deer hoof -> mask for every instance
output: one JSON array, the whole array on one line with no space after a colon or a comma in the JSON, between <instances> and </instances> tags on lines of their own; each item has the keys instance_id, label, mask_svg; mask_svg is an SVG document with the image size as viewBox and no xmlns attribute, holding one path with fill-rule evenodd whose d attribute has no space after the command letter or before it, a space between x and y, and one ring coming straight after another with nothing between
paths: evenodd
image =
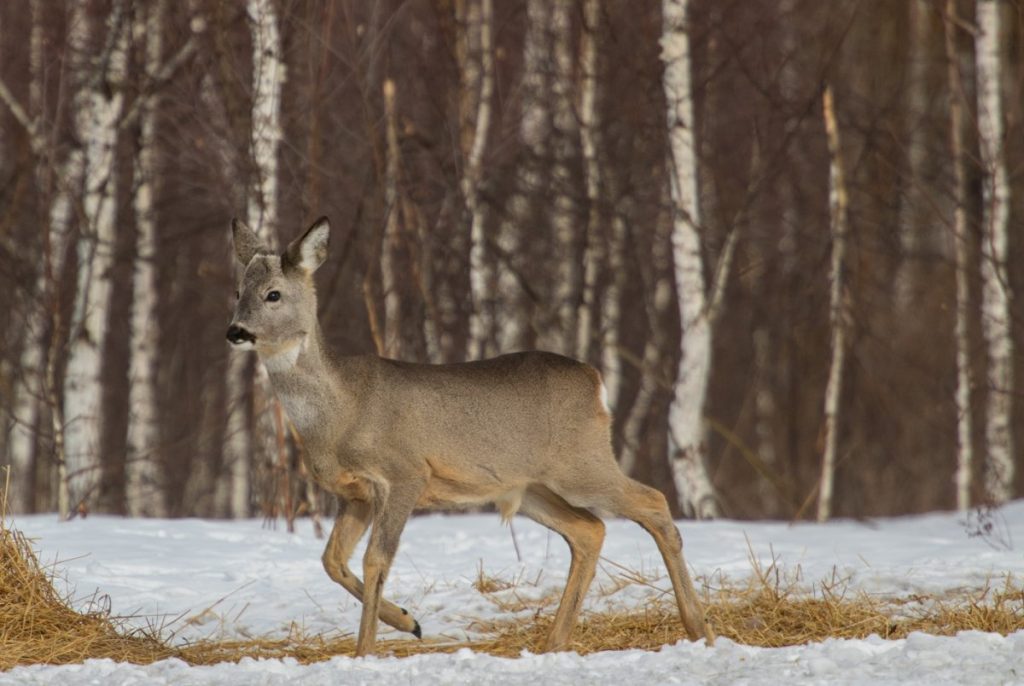
<instances>
[{"instance_id":1,"label":"deer hoof","mask_svg":"<svg viewBox=\"0 0 1024 686\"><path fill-rule=\"evenodd\" d=\"M411 632L417 639L422 639L422 633L420 625L418 621L414 620L414 627Z\"/></svg>"}]
</instances>

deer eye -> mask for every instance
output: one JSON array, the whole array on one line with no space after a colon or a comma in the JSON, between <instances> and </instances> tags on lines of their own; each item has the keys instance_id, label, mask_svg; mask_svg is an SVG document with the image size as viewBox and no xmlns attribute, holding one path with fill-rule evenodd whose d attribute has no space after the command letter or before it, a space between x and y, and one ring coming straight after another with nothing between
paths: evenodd
<instances>
[{"instance_id":1,"label":"deer eye","mask_svg":"<svg viewBox=\"0 0 1024 686\"><path fill-rule=\"evenodd\" d=\"M269 292L266 296L266 301L271 302L276 302L280 300L281 296L280 291L274 290Z\"/></svg>"}]
</instances>

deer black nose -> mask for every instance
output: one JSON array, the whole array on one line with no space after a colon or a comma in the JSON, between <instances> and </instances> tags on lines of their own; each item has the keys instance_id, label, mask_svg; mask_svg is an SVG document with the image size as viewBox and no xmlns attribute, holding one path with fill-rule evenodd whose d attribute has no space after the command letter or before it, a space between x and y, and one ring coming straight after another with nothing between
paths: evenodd
<instances>
[{"instance_id":1,"label":"deer black nose","mask_svg":"<svg viewBox=\"0 0 1024 686\"><path fill-rule=\"evenodd\" d=\"M254 335L248 331L236 325L232 325L228 328L226 336L228 341L236 346L247 342L254 344L256 339Z\"/></svg>"}]
</instances>

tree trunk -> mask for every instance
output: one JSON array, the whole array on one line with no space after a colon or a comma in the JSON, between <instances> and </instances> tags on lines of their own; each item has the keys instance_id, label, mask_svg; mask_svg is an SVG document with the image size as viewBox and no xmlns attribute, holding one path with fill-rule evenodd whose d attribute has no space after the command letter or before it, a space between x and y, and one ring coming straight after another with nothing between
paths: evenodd
<instances>
[{"instance_id":1,"label":"tree trunk","mask_svg":"<svg viewBox=\"0 0 1024 686\"><path fill-rule=\"evenodd\" d=\"M968 270L969 240L966 214L967 186L963 137L963 86L959 68L959 53L957 45L957 29L956 0L947 0L944 27L949 95L950 129L950 150L955 178L953 223L956 259L956 313L955 336L957 373L957 384L955 402L958 419L958 433L956 483L957 506L962 512L970 508L973 464L971 387L972 383L969 326L970 291Z\"/></svg>"},{"instance_id":2,"label":"tree trunk","mask_svg":"<svg viewBox=\"0 0 1024 686\"><path fill-rule=\"evenodd\" d=\"M256 177L249 190L247 205L247 224L260 235L265 245L272 250L278 249L278 152L283 133L281 119L281 91L286 77L276 10L273 0L248 0L247 7L252 38L252 114L251 149ZM227 400L228 408L225 448L225 464L230 478L225 493L230 516L237 518L248 517L251 513L252 470L255 466L253 455L255 447L249 416L254 399L249 390L250 361L247 355L233 354L229 363ZM269 397L269 385L265 370L261 370L251 393ZM255 422L262 428L274 432L272 403L266 403L267 410ZM275 456L269 455L266 460L272 462Z\"/></svg>"},{"instance_id":3,"label":"tree trunk","mask_svg":"<svg viewBox=\"0 0 1024 686\"><path fill-rule=\"evenodd\" d=\"M840 423L840 405L845 360L846 330L848 315L844 302L845 280L845 259L848 225L847 217L848 197L844 175L841 147L831 87L827 85L823 98L823 110L830 162L830 203L832 246L831 262L830 325L832 340L831 362L825 396L825 445L819 491L817 518L820 523L831 517L838 434Z\"/></svg>"},{"instance_id":4,"label":"tree trunk","mask_svg":"<svg viewBox=\"0 0 1024 686\"><path fill-rule=\"evenodd\" d=\"M500 254L498 279L500 298L498 310L502 325L498 333L498 352L508 352L531 347L530 324L531 305L520 282L519 261L524 250L523 232L534 216L536 192L543 187L543 162L551 129L550 111L546 99L548 88L547 72L550 68L551 52L549 23L551 19L550 0L527 0L527 24L523 50L522 97L519 136L525 150L525 158L519 168L507 214L499 228L499 246Z\"/></svg>"},{"instance_id":5,"label":"tree trunk","mask_svg":"<svg viewBox=\"0 0 1024 686\"><path fill-rule=\"evenodd\" d=\"M145 100L140 107L140 130L136 162L136 184L134 200L137 232L134 268L130 350L128 456L126 464L126 497L128 513L133 516L145 515L162 517L167 515L158 446L159 436L157 418L155 376L156 343L160 338L159 319L157 314L156 251L156 221L154 202L159 177L156 165L156 138L159 101L155 94L139 95ZM138 9L136 35L145 35L145 74L155 76L162 65L163 35L167 7L166 0L155 0L143 10Z\"/></svg>"},{"instance_id":6,"label":"tree trunk","mask_svg":"<svg viewBox=\"0 0 1024 686\"><path fill-rule=\"evenodd\" d=\"M117 208L115 156L118 137L118 126L123 107L123 83L127 62L127 31L125 27L125 9L122 2L115 2L107 18L107 40L111 47L104 62L86 74L90 82L75 101L75 128L77 138L85 145L83 212L84 225L78 240L78 270L76 299L70 327L70 348L64 385L66 455L71 506L87 510L98 492L101 473L102 383L101 374L108 324ZM86 10L82 3L75 5L75 12L85 22ZM82 45L71 48L85 49Z\"/></svg>"},{"instance_id":7,"label":"tree trunk","mask_svg":"<svg viewBox=\"0 0 1024 686\"><path fill-rule=\"evenodd\" d=\"M570 17L571 0L552 0L549 28L552 51L550 86L550 98L553 129L551 133L552 163L551 167L552 217L552 229L558 252L554 297L557 304L557 331L542 331L548 335L545 347L570 356L576 352L578 329L577 320L581 279L577 216L572 168L578 134L577 118L572 96L573 89L572 28Z\"/></svg>"},{"instance_id":8,"label":"tree trunk","mask_svg":"<svg viewBox=\"0 0 1024 686\"><path fill-rule=\"evenodd\" d=\"M699 518L718 516L718 507L705 463L707 447L703 415L711 366L711 317L702 263L699 227L696 150L694 143L694 122L688 25L688 0L664 0L661 46L664 65L663 85L666 96L670 178L673 210L672 248L681 329L680 360L669 417L671 464L681 508Z\"/></svg>"},{"instance_id":9,"label":"tree trunk","mask_svg":"<svg viewBox=\"0 0 1024 686\"><path fill-rule=\"evenodd\" d=\"M645 343L641 366L640 388L622 424L622 445L619 457L620 468L627 474L631 474L635 468L642 443L644 426L648 423L652 405L659 387L659 373L662 368L662 356L669 347L664 322L669 318L672 301L672 287L670 276L673 266L670 248L671 240L672 222L659 213L653 230L649 274L647 269L641 276L644 282L645 304L649 333Z\"/></svg>"},{"instance_id":10,"label":"tree trunk","mask_svg":"<svg viewBox=\"0 0 1024 686\"><path fill-rule=\"evenodd\" d=\"M976 18L980 30L976 38L976 52L979 144L984 173L983 233L981 259L983 331L988 351L988 369L986 433L987 457L985 468L985 487L987 499L994 504L1002 504L1011 498L1014 478L1014 437L1012 431L1013 366L1012 315L1007 266L1010 197L1003 137L1003 109L1001 89L1003 57L1000 14L1003 4L998 0L978 0Z\"/></svg>"},{"instance_id":11,"label":"tree trunk","mask_svg":"<svg viewBox=\"0 0 1024 686\"><path fill-rule=\"evenodd\" d=\"M899 231L902 254L897 270L895 288L897 311L904 312L915 306L915 278L919 272L914 267L921 259L921 252L925 245L925 235L931 223L926 210L927 200L926 168L929 156L926 117L928 110L930 51L931 22L928 17L933 10L930 0L911 0L908 4L910 15L910 60L906 96L905 130L907 153L908 188L900 195L900 218Z\"/></svg>"},{"instance_id":12,"label":"tree trunk","mask_svg":"<svg viewBox=\"0 0 1024 686\"><path fill-rule=\"evenodd\" d=\"M604 261L605 238L601 233L601 212L600 202L602 186L601 166L599 156L600 121L598 103L598 52L597 47L600 22L600 0L583 0L583 27L580 50L581 93L579 109L580 135L588 213L583 261L583 290L576 316L577 325L575 354L578 359L591 362L591 350L595 340L595 320L598 314L597 289L601 266Z\"/></svg>"},{"instance_id":13,"label":"tree trunk","mask_svg":"<svg viewBox=\"0 0 1024 686\"><path fill-rule=\"evenodd\" d=\"M53 284L46 267L48 256L37 272L34 292L35 302L28 304L17 374L12 392L13 402L11 409L12 423L8 433L6 424L0 427L7 444L0 446L0 455L8 456L13 487L8 495L8 506L11 512L27 512L31 510L34 495L31 489L39 427L41 404L44 400L43 380L45 371L46 344L45 331ZM33 141L37 180L41 189L46 189L50 186L43 159L44 138L37 125L43 118L42 103L44 47L42 17L42 0L31 0L32 25L30 39L30 73L28 118L32 128L27 132ZM54 237L54 226L44 226L44 244L48 252ZM66 232L66 227L61 226L61 236Z\"/></svg>"},{"instance_id":14,"label":"tree trunk","mask_svg":"<svg viewBox=\"0 0 1024 686\"><path fill-rule=\"evenodd\" d=\"M385 111L386 146L385 184L386 223L381 250L381 279L384 303L384 356L397 359L402 357L401 335L402 331L402 307L397 260L401 238L401 200L399 192L399 159L400 153L398 143L395 84L393 80L386 79L383 86L383 95Z\"/></svg>"},{"instance_id":15,"label":"tree trunk","mask_svg":"<svg viewBox=\"0 0 1024 686\"><path fill-rule=\"evenodd\" d=\"M465 53L461 60L463 89L465 94L476 93L475 113L463 112L463 117L466 121L463 151L465 158L464 171L461 181L463 196L470 222L470 284L473 308L470 320L469 359L480 359L494 354L494 289L495 285L494 262L486 232L484 207L480 197L483 157L490 129L494 75L491 29L493 20L492 0L469 2L468 15L462 19L467 24ZM469 110L467 101L462 108Z\"/></svg>"}]
</instances>

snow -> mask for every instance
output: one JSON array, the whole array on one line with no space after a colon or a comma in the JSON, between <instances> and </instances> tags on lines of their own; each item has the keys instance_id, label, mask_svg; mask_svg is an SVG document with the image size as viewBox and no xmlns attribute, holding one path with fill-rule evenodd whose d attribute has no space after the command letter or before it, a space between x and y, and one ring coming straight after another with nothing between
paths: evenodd
<instances>
[{"instance_id":1,"label":"snow","mask_svg":"<svg viewBox=\"0 0 1024 686\"><path fill-rule=\"evenodd\" d=\"M1024 631L1007 637L966 631L953 638L914 634L904 640L838 640L778 649L752 648L721 638L714 648L683 641L658 652L624 651L580 656L575 654L527 655L511 660L468 652L402 658L341 658L303 667L292 660L246 660L239 664L192 667L173 659L142 667L98 660L81 665L20 667L0 674L0 686L11 684L328 684L501 684L656 683L972 683L1024 683ZM309 521L299 521L296 534L264 527L261 521L123 519L95 516L61 524L52 516L17 516L8 522L34 540L43 562L56 561L82 606L99 597L121 615L141 615L133 622L163 624L180 640L208 637L282 636L297 627L308 633L356 632L359 604L326 576L319 561L325 541L316 539ZM1013 541L1024 540L1024 500L1008 505L991 518L996 529L984 537L970 535L979 525L958 514L937 514L863 522L839 521L823 525L770 522L680 522L687 561L700 581L741 583L751 575L751 554L765 568L775 561L785 574L808 584L837 577L856 589L888 596L982 587L1010 575L1024 577L1024 555L1013 549ZM492 515L416 516L408 525L384 594L417 617L427 638L472 638L472 621L512 616L474 588L478 573L517 583L516 594L537 598L560 592L568 567L568 550L559 537L523 518L513 520L522 562L518 561L508 528ZM638 526L625 521L609 521L602 562L585 609L640 607L643 601L670 588L653 542ZM615 591L625 567L653 579L655 588L635 583ZM382 639L400 635L381 624ZM362 546L355 553L353 568L358 570Z\"/></svg>"}]
</instances>

